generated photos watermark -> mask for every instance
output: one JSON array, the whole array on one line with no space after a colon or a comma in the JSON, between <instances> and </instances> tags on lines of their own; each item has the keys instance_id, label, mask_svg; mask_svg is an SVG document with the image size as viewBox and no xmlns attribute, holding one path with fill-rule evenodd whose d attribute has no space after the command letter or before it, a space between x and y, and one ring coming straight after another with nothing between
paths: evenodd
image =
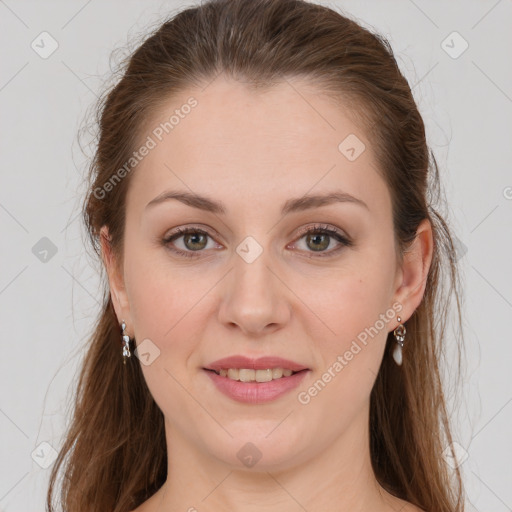
<instances>
[{"instance_id":1,"label":"generated photos watermark","mask_svg":"<svg viewBox=\"0 0 512 512\"><path fill-rule=\"evenodd\" d=\"M118 170L100 187L96 187L93 191L93 195L100 200L104 199L115 187L118 184L162 141L165 135L170 133L199 103L194 97L190 97L187 101L174 111L167 121L161 123L152 130L151 134L147 136L146 140Z\"/></svg>"},{"instance_id":2,"label":"generated photos watermark","mask_svg":"<svg viewBox=\"0 0 512 512\"><path fill-rule=\"evenodd\" d=\"M388 325L403 308L402 303L396 302L391 307L387 309L385 313L381 313L376 321L370 326L361 331L351 343L350 348L341 355L338 355L336 359L315 383L306 390L299 393L297 397L299 403L306 405L324 389L327 385L330 382L357 356L368 343L372 339Z\"/></svg>"}]
</instances>

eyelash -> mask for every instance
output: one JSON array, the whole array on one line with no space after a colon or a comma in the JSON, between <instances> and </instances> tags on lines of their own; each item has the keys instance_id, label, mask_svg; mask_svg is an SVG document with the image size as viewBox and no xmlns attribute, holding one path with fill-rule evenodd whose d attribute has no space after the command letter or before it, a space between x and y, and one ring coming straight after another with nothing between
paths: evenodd
<instances>
[{"instance_id":1,"label":"eyelash","mask_svg":"<svg viewBox=\"0 0 512 512\"><path fill-rule=\"evenodd\" d=\"M316 254L312 251L313 255L307 257L329 257L336 253L344 247L349 247L353 245L352 241L350 240L339 231L327 225L316 224L316 225L300 230L299 236L294 240L297 241L309 234L326 234L336 239L341 244L338 248L325 252L320 252ZM213 238L208 232L202 229L193 227L189 227L185 228L177 228L175 232L162 240L162 243L172 251L180 256L183 256L189 258L195 258L199 257L199 253L204 251L184 251L175 247L171 248L169 244L184 235L190 233L198 233Z\"/></svg>"}]
</instances>

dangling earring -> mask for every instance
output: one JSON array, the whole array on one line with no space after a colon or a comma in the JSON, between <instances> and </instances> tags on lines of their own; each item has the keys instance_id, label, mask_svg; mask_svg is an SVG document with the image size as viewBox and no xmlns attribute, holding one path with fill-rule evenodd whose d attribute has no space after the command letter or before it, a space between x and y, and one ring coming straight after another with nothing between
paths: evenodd
<instances>
[{"instance_id":1,"label":"dangling earring","mask_svg":"<svg viewBox=\"0 0 512 512\"><path fill-rule=\"evenodd\" d=\"M126 360L131 357L130 346L130 340L129 336L125 334L126 324L124 320L123 320L121 325L122 333L123 346L122 351L123 359L123 363L126 364Z\"/></svg>"},{"instance_id":2,"label":"dangling earring","mask_svg":"<svg viewBox=\"0 0 512 512\"><path fill-rule=\"evenodd\" d=\"M396 320L400 323L393 332L397 343L393 352L393 357L397 365L400 366L402 365L402 354L403 342L405 338L406 330L405 325L401 324L401 319L399 316Z\"/></svg>"}]
</instances>

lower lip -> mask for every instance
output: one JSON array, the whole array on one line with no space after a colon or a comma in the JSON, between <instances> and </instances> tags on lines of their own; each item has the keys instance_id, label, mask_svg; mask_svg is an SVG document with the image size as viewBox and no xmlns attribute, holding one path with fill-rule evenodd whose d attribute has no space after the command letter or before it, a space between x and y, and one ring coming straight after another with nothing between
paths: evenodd
<instances>
[{"instance_id":1,"label":"lower lip","mask_svg":"<svg viewBox=\"0 0 512 512\"><path fill-rule=\"evenodd\" d=\"M227 396L239 402L255 404L265 403L276 399L298 386L309 370L304 370L291 375L267 382L260 383L256 382L242 382L218 375L215 371L204 370L212 380L218 389Z\"/></svg>"}]
</instances>

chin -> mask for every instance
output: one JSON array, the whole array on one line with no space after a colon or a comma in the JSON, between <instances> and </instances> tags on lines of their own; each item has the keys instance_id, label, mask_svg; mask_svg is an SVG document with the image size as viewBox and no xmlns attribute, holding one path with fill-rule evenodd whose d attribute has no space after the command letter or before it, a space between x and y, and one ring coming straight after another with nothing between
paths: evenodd
<instances>
[{"instance_id":1,"label":"chin","mask_svg":"<svg viewBox=\"0 0 512 512\"><path fill-rule=\"evenodd\" d=\"M211 451L212 455L235 470L246 470L254 472L273 471L281 471L287 470L298 464L300 454L302 451L295 438L288 435L280 436L276 434L274 439L271 438L273 434L267 437L268 431L267 434L257 435L238 436L222 447L217 444Z\"/></svg>"}]
</instances>

